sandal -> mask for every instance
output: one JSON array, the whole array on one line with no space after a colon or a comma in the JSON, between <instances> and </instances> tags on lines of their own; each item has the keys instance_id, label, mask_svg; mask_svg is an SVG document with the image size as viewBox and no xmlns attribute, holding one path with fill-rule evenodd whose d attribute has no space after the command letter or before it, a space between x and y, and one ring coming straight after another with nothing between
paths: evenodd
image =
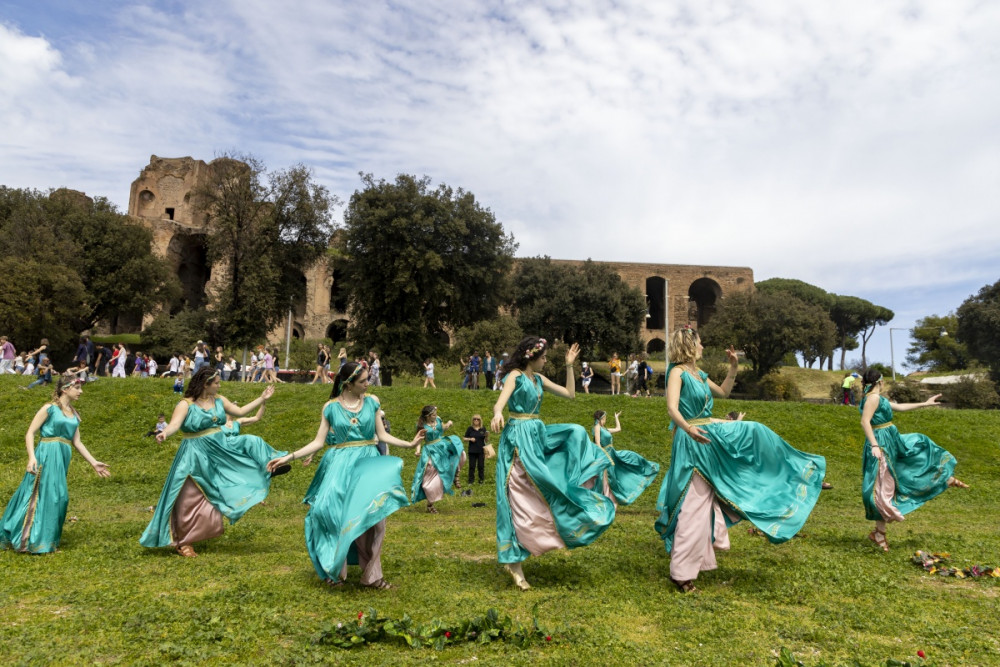
<instances>
[{"instance_id":1,"label":"sandal","mask_svg":"<svg viewBox=\"0 0 1000 667\"><path fill-rule=\"evenodd\" d=\"M671 582L677 587L679 592L683 594L695 593L699 591L694 584L694 580L680 581L670 578Z\"/></svg>"},{"instance_id":2,"label":"sandal","mask_svg":"<svg viewBox=\"0 0 1000 667\"><path fill-rule=\"evenodd\" d=\"M181 545L175 547L176 552L181 556L187 558L192 558L197 557L196 553L190 545Z\"/></svg>"},{"instance_id":3,"label":"sandal","mask_svg":"<svg viewBox=\"0 0 1000 667\"><path fill-rule=\"evenodd\" d=\"M961 488L969 488L969 485L954 477L950 477L946 485L950 487Z\"/></svg>"},{"instance_id":4,"label":"sandal","mask_svg":"<svg viewBox=\"0 0 1000 667\"><path fill-rule=\"evenodd\" d=\"M284 464L277 467L271 474L271 478L278 476L283 475L291 471L291 464Z\"/></svg>"},{"instance_id":5,"label":"sandal","mask_svg":"<svg viewBox=\"0 0 1000 667\"><path fill-rule=\"evenodd\" d=\"M381 578L375 582L371 584L362 584L362 587L367 588L378 590L388 590L393 588L393 586L383 578Z\"/></svg>"},{"instance_id":6,"label":"sandal","mask_svg":"<svg viewBox=\"0 0 1000 667\"><path fill-rule=\"evenodd\" d=\"M339 588L345 585L346 581L342 579L328 579L324 582L332 588Z\"/></svg>"},{"instance_id":7,"label":"sandal","mask_svg":"<svg viewBox=\"0 0 1000 667\"><path fill-rule=\"evenodd\" d=\"M511 576L516 586L522 591L528 591L531 587L523 575L523 572L512 569L511 564L504 564L504 568Z\"/></svg>"},{"instance_id":8,"label":"sandal","mask_svg":"<svg viewBox=\"0 0 1000 667\"><path fill-rule=\"evenodd\" d=\"M826 490L833 489L833 485L825 481L821 483L821 488L822 490Z\"/></svg>"},{"instance_id":9,"label":"sandal","mask_svg":"<svg viewBox=\"0 0 1000 667\"><path fill-rule=\"evenodd\" d=\"M868 538L885 552L889 552L889 546L886 539L886 533L875 529L868 536Z\"/></svg>"},{"instance_id":10,"label":"sandal","mask_svg":"<svg viewBox=\"0 0 1000 667\"><path fill-rule=\"evenodd\" d=\"M439 513L437 509L437 508L432 505L428 505L427 508L427 513L435 514Z\"/></svg>"}]
</instances>

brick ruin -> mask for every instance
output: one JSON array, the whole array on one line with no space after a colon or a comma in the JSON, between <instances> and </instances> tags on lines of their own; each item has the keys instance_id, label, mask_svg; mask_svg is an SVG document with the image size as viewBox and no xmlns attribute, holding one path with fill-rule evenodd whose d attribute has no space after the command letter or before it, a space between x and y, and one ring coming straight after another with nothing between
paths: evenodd
<instances>
[{"instance_id":1,"label":"brick ruin","mask_svg":"<svg viewBox=\"0 0 1000 667\"><path fill-rule=\"evenodd\" d=\"M128 214L152 230L155 252L169 260L183 287L182 305L201 307L217 281L224 279L225 271L208 264L205 239L209 222L191 203L191 193L211 176L216 161L208 162L191 158L161 158L154 155L131 186ZM647 297L648 315L641 332L643 344L649 352L664 350L664 326L675 328L687 322L696 327L710 318L719 299L729 292L753 289L753 273L750 268L616 262L599 262L613 268L626 283L641 290ZM344 340L349 319L347 312L347 290L336 270L331 274L324 261L302 269L301 279L306 289L305 301L293 305L292 335L298 338ZM556 263L580 265L582 260L552 260ZM284 337L284 326L272 334L276 340Z\"/></svg>"}]
</instances>

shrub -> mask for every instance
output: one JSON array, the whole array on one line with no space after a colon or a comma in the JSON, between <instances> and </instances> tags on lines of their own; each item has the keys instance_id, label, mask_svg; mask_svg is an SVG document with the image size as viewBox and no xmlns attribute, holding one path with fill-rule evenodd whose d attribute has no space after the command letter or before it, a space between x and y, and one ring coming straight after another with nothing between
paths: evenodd
<instances>
[{"instance_id":1,"label":"shrub","mask_svg":"<svg viewBox=\"0 0 1000 667\"><path fill-rule=\"evenodd\" d=\"M887 391L887 395L890 400L897 403L905 403L922 402L924 393L919 383L907 380L900 380L893 384Z\"/></svg>"},{"instance_id":2,"label":"shrub","mask_svg":"<svg viewBox=\"0 0 1000 667\"><path fill-rule=\"evenodd\" d=\"M992 409L1000 407L1000 396L993 382L983 377L978 376L966 375L957 382L948 386L943 392L945 400L957 408L980 409Z\"/></svg>"},{"instance_id":3,"label":"shrub","mask_svg":"<svg viewBox=\"0 0 1000 667\"><path fill-rule=\"evenodd\" d=\"M166 310L156 317L140 334L140 349L158 359L168 358L175 353L187 353L191 351L198 340L210 341L206 324L207 314L205 310L184 310L172 316Z\"/></svg>"},{"instance_id":4,"label":"shrub","mask_svg":"<svg viewBox=\"0 0 1000 667\"><path fill-rule=\"evenodd\" d=\"M756 378L751 370L745 370L738 373L735 385L740 393L751 399L776 401L797 400L802 399L802 393L797 386L794 381L777 373L770 373L761 378Z\"/></svg>"}]
</instances>

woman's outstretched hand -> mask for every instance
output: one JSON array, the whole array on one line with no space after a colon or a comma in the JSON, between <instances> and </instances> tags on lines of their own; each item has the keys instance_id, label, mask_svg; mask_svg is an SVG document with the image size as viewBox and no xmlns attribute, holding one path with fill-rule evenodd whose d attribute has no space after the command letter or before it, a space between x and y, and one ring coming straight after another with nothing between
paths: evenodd
<instances>
[{"instance_id":1,"label":"woman's outstretched hand","mask_svg":"<svg viewBox=\"0 0 1000 667\"><path fill-rule=\"evenodd\" d=\"M503 415L499 413L495 413L490 423L491 431L495 433L500 433L504 426L504 420Z\"/></svg>"},{"instance_id":2,"label":"woman's outstretched hand","mask_svg":"<svg viewBox=\"0 0 1000 667\"><path fill-rule=\"evenodd\" d=\"M565 362L567 366L572 365L576 360L579 355L580 351L580 347L578 343L573 343L569 348L566 353L565 358Z\"/></svg>"},{"instance_id":3,"label":"woman's outstretched hand","mask_svg":"<svg viewBox=\"0 0 1000 667\"><path fill-rule=\"evenodd\" d=\"M290 454L272 460L268 462L266 467L269 473L273 473L279 467L288 463L292 460L292 455Z\"/></svg>"},{"instance_id":4,"label":"woman's outstretched hand","mask_svg":"<svg viewBox=\"0 0 1000 667\"><path fill-rule=\"evenodd\" d=\"M738 366L738 354L734 347L735 346L730 345L726 350L727 359L730 365L734 367Z\"/></svg>"}]
</instances>

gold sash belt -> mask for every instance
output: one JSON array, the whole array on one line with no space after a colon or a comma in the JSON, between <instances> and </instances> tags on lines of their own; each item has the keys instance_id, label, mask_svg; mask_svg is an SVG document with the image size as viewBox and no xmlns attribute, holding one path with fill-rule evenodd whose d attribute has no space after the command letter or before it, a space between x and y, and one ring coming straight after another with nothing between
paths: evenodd
<instances>
[{"instance_id":1,"label":"gold sash belt","mask_svg":"<svg viewBox=\"0 0 1000 667\"><path fill-rule=\"evenodd\" d=\"M892 421L877 425L872 426L873 431L874 430L878 430L890 427L894 425Z\"/></svg>"},{"instance_id":2,"label":"gold sash belt","mask_svg":"<svg viewBox=\"0 0 1000 667\"><path fill-rule=\"evenodd\" d=\"M523 419L525 420L530 419L540 419L539 415L536 413L517 413L511 412L508 417L510 420Z\"/></svg>"},{"instance_id":3,"label":"gold sash belt","mask_svg":"<svg viewBox=\"0 0 1000 667\"><path fill-rule=\"evenodd\" d=\"M68 445L72 446L72 441L62 437L54 436L49 437L43 437L39 439L39 444L46 442L59 442Z\"/></svg>"},{"instance_id":4,"label":"gold sash belt","mask_svg":"<svg viewBox=\"0 0 1000 667\"><path fill-rule=\"evenodd\" d=\"M192 433L184 433L183 436L184 439L194 439L203 437L211 435L219 432L222 430L218 427L212 427L204 430Z\"/></svg>"},{"instance_id":5,"label":"gold sash belt","mask_svg":"<svg viewBox=\"0 0 1000 667\"><path fill-rule=\"evenodd\" d=\"M426 445L430 445L435 444L441 441L444 438L439 438L431 441L427 441L422 444Z\"/></svg>"},{"instance_id":6,"label":"gold sash belt","mask_svg":"<svg viewBox=\"0 0 1000 667\"><path fill-rule=\"evenodd\" d=\"M378 443L377 439L373 439L369 440L361 440L345 441L345 442L332 445L332 447L337 449L375 445Z\"/></svg>"},{"instance_id":7,"label":"gold sash belt","mask_svg":"<svg viewBox=\"0 0 1000 667\"><path fill-rule=\"evenodd\" d=\"M700 426L709 424L713 422L712 418L697 418L693 419L686 420L689 426Z\"/></svg>"}]
</instances>

